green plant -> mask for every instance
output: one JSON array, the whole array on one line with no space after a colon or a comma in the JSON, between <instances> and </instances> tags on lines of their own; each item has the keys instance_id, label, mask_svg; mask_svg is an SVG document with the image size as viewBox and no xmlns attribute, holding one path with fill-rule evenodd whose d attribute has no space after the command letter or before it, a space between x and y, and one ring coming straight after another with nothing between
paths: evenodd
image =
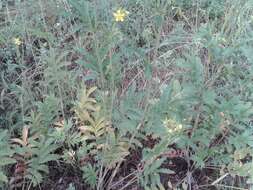
<instances>
[{"instance_id":1,"label":"green plant","mask_svg":"<svg viewBox=\"0 0 253 190\"><path fill-rule=\"evenodd\" d=\"M44 135L34 134L29 137L29 127L24 127L22 132L22 136L20 139L16 138L11 139L15 144L13 145L15 153L15 157L17 161L22 167L22 171L20 175L23 176L24 183L28 179L28 187L32 186L36 186L42 182L43 178L42 174L49 174L47 162L58 160L59 156L53 153L58 147L56 144L53 144L54 140L49 138L47 140ZM21 176L14 176L13 182ZM14 185L16 184L11 184Z\"/></svg>"},{"instance_id":2,"label":"green plant","mask_svg":"<svg viewBox=\"0 0 253 190\"><path fill-rule=\"evenodd\" d=\"M161 142L151 149L144 149L143 152L143 158L142 162L143 164L140 175L139 179L141 184L144 188L145 190L152 189L162 190L165 189L161 182L160 178L160 174L174 174L174 172L168 169L164 168L162 168L162 165L166 159L166 158L163 157L163 154L168 150L167 145L168 147L168 141L163 141Z\"/></svg>"},{"instance_id":3,"label":"green plant","mask_svg":"<svg viewBox=\"0 0 253 190\"><path fill-rule=\"evenodd\" d=\"M83 167L82 169L83 173L83 178L85 179L86 183L87 183L93 188L95 188L97 183L97 172L89 163L88 165Z\"/></svg>"},{"instance_id":4,"label":"green plant","mask_svg":"<svg viewBox=\"0 0 253 190\"><path fill-rule=\"evenodd\" d=\"M80 189L87 188L100 190L123 189L212 189L249 189L253 179L252 172L253 143L252 134L252 94L253 62L252 51L253 21L252 16L253 6L251 0L126 0L117 1L113 0L39 0L17 1L0 1L0 162L0 186L4 189L53 189L57 188ZM115 19L114 13L118 10L126 11L123 19Z\"/></svg>"},{"instance_id":5,"label":"green plant","mask_svg":"<svg viewBox=\"0 0 253 190\"><path fill-rule=\"evenodd\" d=\"M75 110L77 117L80 121L79 126L81 137L84 142L83 147L89 142L88 153L86 149L84 156L91 155L96 161L96 166L92 167L91 165L83 167L83 172L91 172L93 175L84 174L84 178L92 187L96 187L97 189L101 189L105 188L105 175L111 170L118 167L117 163L121 163L124 159L129 153L128 151L129 147L126 140L125 142L123 138L117 138L114 130L110 126L108 121L102 115L100 104L91 96L97 88L93 87L88 90L84 89L80 95L80 99L76 104ZM82 150L82 146L80 149Z\"/></svg>"},{"instance_id":6,"label":"green plant","mask_svg":"<svg viewBox=\"0 0 253 190\"><path fill-rule=\"evenodd\" d=\"M12 157L14 153L14 152L11 148L10 144L8 143L8 139L7 130L1 130L0 133L0 149L1 147L0 156L1 161L0 166L0 186L1 188L4 183L6 184L8 181L8 177L6 176L5 167L11 164L17 163L15 162L17 161L13 158Z\"/></svg>"}]
</instances>

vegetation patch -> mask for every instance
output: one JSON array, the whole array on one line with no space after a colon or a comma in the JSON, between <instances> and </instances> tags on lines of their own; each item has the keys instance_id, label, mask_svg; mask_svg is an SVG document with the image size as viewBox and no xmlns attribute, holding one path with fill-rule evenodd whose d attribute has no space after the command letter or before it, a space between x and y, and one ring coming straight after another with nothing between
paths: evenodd
<instances>
[{"instance_id":1,"label":"vegetation patch","mask_svg":"<svg viewBox=\"0 0 253 190\"><path fill-rule=\"evenodd\" d=\"M198 190L204 189L231 190L249 190L253 188L253 127L252 123L253 109L253 42L253 5L251 0L92 0L1 0L0 5L0 169L0 189L21 190L44 189L65 190Z\"/></svg>"}]
</instances>

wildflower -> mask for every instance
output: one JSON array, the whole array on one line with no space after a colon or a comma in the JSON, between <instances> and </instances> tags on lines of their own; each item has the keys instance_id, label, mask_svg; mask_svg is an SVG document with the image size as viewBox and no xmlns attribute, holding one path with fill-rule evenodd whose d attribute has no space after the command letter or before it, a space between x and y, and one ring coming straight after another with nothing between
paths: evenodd
<instances>
[{"instance_id":1,"label":"wildflower","mask_svg":"<svg viewBox=\"0 0 253 190\"><path fill-rule=\"evenodd\" d=\"M167 119L163 120L163 123L166 128L167 126L167 130L170 134L175 133L181 132L183 128L182 124L177 123L175 120L170 119L166 118Z\"/></svg>"},{"instance_id":2,"label":"wildflower","mask_svg":"<svg viewBox=\"0 0 253 190\"><path fill-rule=\"evenodd\" d=\"M116 22L123 22L125 18L129 13L129 12L120 8L121 9L119 9L115 12L113 14L114 17Z\"/></svg>"},{"instance_id":3,"label":"wildflower","mask_svg":"<svg viewBox=\"0 0 253 190\"><path fill-rule=\"evenodd\" d=\"M18 46L20 46L22 42L21 41L19 38L13 38L13 43Z\"/></svg>"}]
</instances>

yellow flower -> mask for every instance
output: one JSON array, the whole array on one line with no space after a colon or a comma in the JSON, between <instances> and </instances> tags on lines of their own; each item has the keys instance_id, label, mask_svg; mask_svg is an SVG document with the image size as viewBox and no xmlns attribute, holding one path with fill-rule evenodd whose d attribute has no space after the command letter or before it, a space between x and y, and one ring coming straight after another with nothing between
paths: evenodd
<instances>
[{"instance_id":1,"label":"yellow flower","mask_svg":"<svg viewBox=\"0 0 253 190\"><path fill-rule=\"evenodd\" d=\"M129 12L120 8L121 9L119 9L115 12L113 14L114 17L116 22L123 22L125 18L129 13Z\"/></svg>"},{"instance_id":2,"label":"yellow flower","mask_svg":"<svg viewBox=\"0 0 253 190\"><path fill-rule=\"evenodd\" d=\"M13 43L18 46L20 46L22 42L21 41L19 38L13 38Z\"/></svg>"},{"instance_id":3,"label":"yellow flower","mask_svg":"<svg viewBox=\"0 0 253 190\"><path fill-rule=\"evenodd\" d=\"M175 121L176 120L165 118L167 119L163 120L163 123L166 128L167 126L167 129L170 134L175 133L181 132L183 129L183 125Z\"/></svg>"}]
</instances>

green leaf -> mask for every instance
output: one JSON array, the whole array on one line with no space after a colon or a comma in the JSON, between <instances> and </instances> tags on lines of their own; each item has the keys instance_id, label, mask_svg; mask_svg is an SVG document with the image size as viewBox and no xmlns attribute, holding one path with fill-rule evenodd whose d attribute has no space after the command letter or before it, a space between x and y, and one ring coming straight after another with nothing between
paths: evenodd
<instances>
[{"instance_id":1,"label":"green leaf","mask_svg":"<svg viewBox=\"0 0 253 190\"><path fill-rule=\"evenodd\" d=\"M0 141L2 141L6 138L8 131L6 130L2 131L0 131Z\"/></svg>"},{"instance_id":2,"label":"green leaf","mask_svg":"<svg viewBox=\"0 0 253 190\"><path fill-rule=\"evenodd\" d=\"M83 177L88 184L93 188L95 188L97 181L97 173L95 169L96 168L93 168L91 164L88 164L88 165L82 168L83 173Z\"/></svg>"},{"instance_id":3,"label":"green leaf","mask_svg":"<svg viewBox=\"0 0 253 190\"><path fill-rule=\"evenodd\" d=\"M27 170L29 173L26 177L31 180L31 181L33 185L34 186L35 186L42 182L43 177L42 176L39 172L33 169L30 168Z\"/></svg>"},{"instance_id":4,"label":"green leaf","mask_svg":"<svg viewBox=\"0 0 253 190\"><path fill-rule=\"evenodd\" d=\"M59 155L53 154L49 154L47 155L43 158L44 159L40 158L40 162L39 163L41 164L46 163L50 161L53 161L59 159Z\"/></svg>"},{"instance_id":5,"label":"green leaf","mask_svg":"<svg viewBox=\"0 0 253 190\"><path fill-rule=\"evenodd\" d=\"M118 127L121 132L121 133L126 134L128 132L132 132L136 129L137 125L138 124L134 121L127 119L123 120L118 126Z\"/></svg>"},{"instance_id":6,"label":"green leaf","mask_svg":"<svg viewBox=\"0 0 253 190\"><path fill-rule=\"evenodd\" d=\"M203 99L204 103L208 104L209 105L215 105L216 103L215 99L216 97L216 93L212 90L207 90L203 92Z\"/></svg>"},{"instance_id":7,"label":"green leaf","mask_svg":"<svg viewBox=\"0 0 253 190\"><path fill-rule=\"evenodd\" d=\"M7 183L8 181L8 179L6 175L1 171L0 172L0 182L4 182Z\"/></svg>"},{"instance_id":8,"label":"green leaf","mask_svg":"<svg viewBox=\"0 0 253 190\"><path fill-rule=\"evenodd\" d=\"M158 170L158 173L169 174L175 174L175 172L169 169L165 168L162 168Z\"/></svg>"},{"instance_id":9,"label":"green leaf","mask_svg":"<svg viewBox=\"0 0 253 190\"><path fill-rule=\"evenodd\" d=\"M12 156L12 155L14 151L12 150L8 147L4 146L4 147L0 145L0 157L5 156Z\"/></svg>"},{"instance_id":10,"label":"green leaf","mask_svg":"<svg viewBox=\"0 0 253 190\"><path fill-rule=\"evenodd\" d=\"M0 166L6 166L7 165L16 163L16 160L11 158L6 157L2 157L0 161Z\"/></svg>"}]
</instances>

